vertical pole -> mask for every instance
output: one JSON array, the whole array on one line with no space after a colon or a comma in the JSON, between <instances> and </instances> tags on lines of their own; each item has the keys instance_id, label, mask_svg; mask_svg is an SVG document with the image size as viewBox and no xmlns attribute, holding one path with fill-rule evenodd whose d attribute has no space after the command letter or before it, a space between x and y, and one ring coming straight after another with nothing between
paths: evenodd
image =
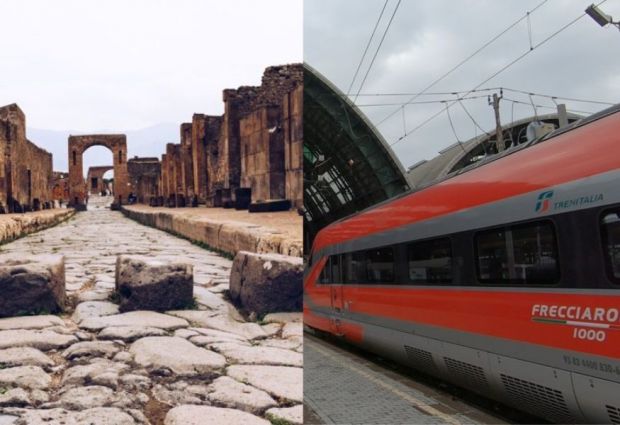
<instances>
[{"instance_id":1,"label":"vertical pole","mask_svg":"<svg viewBox=\"0 0 620 425\"><path fill-rule=\"evenodd\" d=\"M505 150L505 144L503 138L503 134L501 124L499 108L499 103L503 96L500 90L500 97L495 92L492 97L492 102L488 102L493 106L495 116L496 126L496 145L498 153L499 153Z\"/></svg>"},{"instance_id":2,"label":"vertical pole","mask_svg":"<svg viewBox=\"0 0 620 425\"><path fill-rule=\"evenodd\" d=\"M568 120L566 106L565 104L558 104L557 107L558 119L559 123L559 127L562 128L568 125Z\"/></svg>"}]
</instances>

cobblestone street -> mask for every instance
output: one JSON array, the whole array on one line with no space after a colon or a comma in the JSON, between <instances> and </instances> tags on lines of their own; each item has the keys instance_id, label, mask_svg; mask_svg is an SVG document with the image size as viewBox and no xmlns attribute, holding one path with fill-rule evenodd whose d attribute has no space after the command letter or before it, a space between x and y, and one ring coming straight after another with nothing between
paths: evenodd
<instances>
[{"instance_id":1,"label":"cobblestone street","mask_svg":"<svg viewBox=\"0 0 620 425\"><path fill-rule=\"evenodd\" d=\"M44 315L0 319L0 424L93 424L163 424L244 423L248 424L302 423L302 333L301 314L281 313L268 315L259 322L246 322L225 297L232 261L164 232L141 225L108 208L109 199L92 197L89 209L50 229L30 235L0 247L0 254L60 254L65 257L66 287L70 311L60 316ZM119 313L114 297L116 257L121 254L150 256L154 258L191 263L194 267L194 305L192 309L160 313L145 311Z\"/></svg>"}]
</instances>

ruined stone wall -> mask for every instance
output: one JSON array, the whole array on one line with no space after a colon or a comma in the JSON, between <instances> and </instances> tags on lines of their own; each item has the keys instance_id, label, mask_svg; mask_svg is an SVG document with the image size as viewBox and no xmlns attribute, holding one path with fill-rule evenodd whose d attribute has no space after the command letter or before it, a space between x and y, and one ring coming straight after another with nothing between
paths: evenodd
<instances>
[{"instance_id":1,"label":"ruined stone wall","mask_svg":"<svg viewBox=\"0 0 620 425\"><path fill-rule=\"evenodd\" d=\"M69 184L68 173L60 172L53 172L52 189L52 199L55 201L61 201L66 204L69 200Z\"/></svg>"},{"instance_id":2,"label":"ruined stone wall","mask_svg":"<svg viewBox=\"0 0 620 425\"><path fill-rule=\"evenodd\" d=\"M212 206L213 204L214 194L216 189L221 188L221 184L218 188L218 170L219 160L220 138L223 120L221 116L207 116L205 135L206 167L207 183L207 188L205 198L205 204Z\"/></svg>"},{"instance_id":3,"label":"ruined stone wall","mask_svg":"<svg viewBox=\"0 0 620 425\"><path fill-rule=\"evenodd\" d=\"M161 175L161 164L157 158L144 158L134 157L128 161L127 165L129 177L129 181L131 186L131 191L137 198L137 203L152 204L159 193L159 187Z\"/></svg>"},{"instance_id":4,"label":"ruined stone wall","mask_svg":"<svg viewBox=\"0 0 620 425\"><path fill-rule=\"evenodd\" d=\"M181 141L179 150L181 171L181 180L182 188L181 193L187 202L192 199L195 193L194 186L193 160L192 149L192 123L183 123L180 127L180 133Z\"/></svg>"},{"instance_id":5,"label":"ruined stone wall","mask_svg":"<svg viewBox=\"0 0 620 425\"><path fill-rule=\"evenodd\" d=\"M303 208L303 85L299 85L295 89L284 96L282 104L283 114L284 156L285 184L285 198L291 201L293 208Z\"/></svg>"},{"instance_id":6,"label":"ruined stone wall","mask_svg":"<svg viewBox=\"0 0 620 425\"><path fill-rule=\"evenodd\" d=\"M252 112L240 121L241 159L241 187L251 188L251 197L253 203L276 199L283 199L285 195L284 150L284 135L281 123L281 108L277 106L264 106Z\"/></svg>"},{"instance_id":7,"label":"ruined stone wall","mask_svg":"<svg viewBox=\"0 0 620 425\"><path fill-rule=\"evenodd\" d=\"M301 95L303 83L303 70L301 64L268 67L262 77L261 86L242 86L236 89L223 90L224 112L223 116L210 116L202 114L194 114L191 123L183 123L180 127L180 144L167 144L166 153L162 155L159 194L165 199L168 206L182 206L197 202L212 206L220 205L223 198L234 201L235 189L251 187L254 201L273 199L290 199L295 206L301 206L302 186L301 143Z\"/></svg>"},{"instance_id":8,"label":"ruined stone wall","mask_svg":"<svg viewBox=\"0 0 620 425\"><path fill-rule=\"evenodd\" d=\"M192 118L191 129L190 133L191 141L192 167L193 187L198 203L205 203L207 192L207 168L206 164L207 160L206 147L206 133L207 119L204 114L194 114Z\"/></svg>"},{"instance_id":9,"label":"ruined stone wall","mask_svg":"<svg viewBox=\"0 0 620 425\"><path fill-rule=\"evenodd\" d=\"M26 139L25 113L15 104L0 108L0 149L3 157L0 164L0 210L7 212L17 212L42 209L51 206L53 173L52 166L52 155L48 152Z\"/></svg>"}]
</instances>

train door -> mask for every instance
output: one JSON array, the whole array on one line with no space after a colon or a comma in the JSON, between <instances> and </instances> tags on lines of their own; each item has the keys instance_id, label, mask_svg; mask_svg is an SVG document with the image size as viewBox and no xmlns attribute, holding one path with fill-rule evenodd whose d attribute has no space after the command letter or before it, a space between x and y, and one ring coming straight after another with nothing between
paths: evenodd
<instances>
[{"instance_id":1,"label":"train door","mask_svg":"<svg viewBox=\"0 0 620 425\"><path fill-rule=\"evenodd\" d=\"M330 287L331 309L332 309L331 316L331 324L332 328L331 331L336 335L342 335L341 326L341 321L343 313L343 277L341 271L341 256L331 256L329 264L333 284Z\"/></svg>"},{"instance_id":2,"label":"train door","mask_svg":"<svg viewBox=\"0 0 620 425\"><path fill-rule=\"evenodd\" d=\"M343 284L337 284L335 285L331 285L330 289L331 293L331 304L332 312L331 317L332 331L335 335L342 336L341 327L341 321L343 313Z\"/></svg>"}]
</instances>

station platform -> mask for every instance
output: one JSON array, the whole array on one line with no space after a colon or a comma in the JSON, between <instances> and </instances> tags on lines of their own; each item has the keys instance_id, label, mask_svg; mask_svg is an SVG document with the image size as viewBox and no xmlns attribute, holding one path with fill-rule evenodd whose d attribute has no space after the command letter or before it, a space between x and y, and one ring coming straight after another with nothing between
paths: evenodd
<instances>
[{"instance_id":1,"label":"station platform","mask_svg":"<svg viewBox=\"0 0 620 425\"><path fill-rule=\"evenodd\" d=\"M335 345L306 332L304 338L304 423L311 424L506 424L506 420L461 400L446 392L415 380L410 376L401 374L351 350Z\"/></svg>"}]
</instances>

